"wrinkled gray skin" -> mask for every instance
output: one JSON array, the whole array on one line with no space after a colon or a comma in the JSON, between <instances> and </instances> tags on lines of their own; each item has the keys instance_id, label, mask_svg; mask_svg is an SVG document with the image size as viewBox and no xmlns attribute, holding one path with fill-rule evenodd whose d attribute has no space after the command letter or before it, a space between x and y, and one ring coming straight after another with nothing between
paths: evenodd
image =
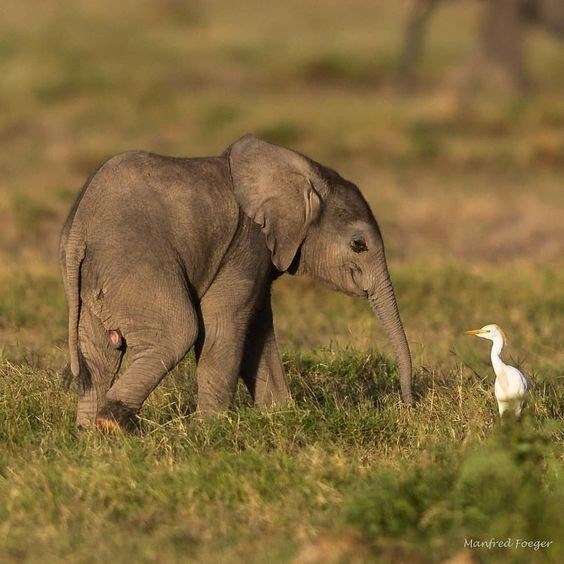
<instances>
[{"instance_id":1,"label":"wrinkled gray skin","mask_svg":"<svg viewBox=\"0 0 564 564\"><path fill-rule=\"evenodd\" d=\"M72 209L63 230L61 242L61 264L69 308L69 344L72 374L80 381L77 422L80 427L111 420L127 428L149 394L194 345L197 361L198 410L205 414L230 407L239 376L243 378L257 406L284 404L291 398L279 355L272 319L271 284L281 273L307 274L348 295L366 297L388 333L397 356L403 400L408 404L412 400L410 354L387 268L382 238L377 223L358 188L331 170L295 152L246 135L231 146L221 157L184 159L167 157L138 151L121 154L104 163L87 182ZM116 379L125 350L130 362Z\"/></svg>"}]
</instances>

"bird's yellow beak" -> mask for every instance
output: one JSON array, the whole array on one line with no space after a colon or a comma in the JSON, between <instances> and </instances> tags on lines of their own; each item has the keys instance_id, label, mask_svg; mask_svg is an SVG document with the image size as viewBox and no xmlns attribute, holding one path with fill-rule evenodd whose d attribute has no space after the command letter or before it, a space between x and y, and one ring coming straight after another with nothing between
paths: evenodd
<instances>
[{"instance_id":1,"label":"bird's yellow beak","mask_svg":"<svg viewBox=\"0 0 564 564\"><path fill-rule=\"evenodd\" d=\"M475 330L469 330L465 332L466 334L471 335L479 335L481 330L479 329Z\"/></svg>"}]
</instances>

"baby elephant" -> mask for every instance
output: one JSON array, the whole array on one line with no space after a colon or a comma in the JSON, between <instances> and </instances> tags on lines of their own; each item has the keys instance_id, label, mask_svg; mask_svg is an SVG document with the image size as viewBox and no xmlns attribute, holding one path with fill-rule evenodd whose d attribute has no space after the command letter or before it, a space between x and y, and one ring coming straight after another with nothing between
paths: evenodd
<instances>
[{"instance_id":1,"label":"baby elephant","mask_svg":"<svg viewBox=\"0 0 564 564\"><path fill-rule=\"evenodd\" d=\"M259 407L289 402L290 394L279 355L273 324L270 285L284 273L309 275L348 295L366 297L387 331L397 357L403 401L411 403L411 358L387 267L381 233L367 203L356 186L333 171L300 154L246 134L220 156L205 158L171 158L136 150L112 157L89 178L74 204L62 232L60 258L69 311L69 346L71 371L80 384L76 424L82 427L94 425L105 428L131 428L144 401L165 375L194 347L197 361L198 409L203 414L229 408L240 376ZM125 351L129 351L128 364L116 379Z\"/></svg>"}]
</instances>

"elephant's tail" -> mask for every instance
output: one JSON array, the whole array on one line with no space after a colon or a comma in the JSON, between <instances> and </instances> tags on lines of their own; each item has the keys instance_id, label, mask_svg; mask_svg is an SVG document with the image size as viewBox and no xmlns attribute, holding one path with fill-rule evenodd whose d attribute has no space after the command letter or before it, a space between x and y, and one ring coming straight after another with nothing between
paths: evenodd
<instances>
[{"instance_id":1,"label":"elephant's tail","mask_svg":"<svg viewBox=\"0 0 564 564\"><path fill-rule=\"evenodd\" d=\"M70 368L74 377L79 378L80 369L78 343L78 329L80 313L80 278L81 264L85 257L86 245L80 232L72 227L71 227L67 242L65 256L65 275L69 315L68 320L68 340L70 360Z\"/></svg>"}]
</instances>

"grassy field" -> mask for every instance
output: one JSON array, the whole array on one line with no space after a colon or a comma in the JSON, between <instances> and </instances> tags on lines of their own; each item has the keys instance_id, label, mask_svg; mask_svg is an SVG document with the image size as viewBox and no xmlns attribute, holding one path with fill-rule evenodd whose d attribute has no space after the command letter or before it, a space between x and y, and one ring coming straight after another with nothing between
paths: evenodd
<instances>
[{"instance_id":1,"label":"grassy field","mask_svg":"<svg viewBox=\"0 0 564 564\"><path fill-rule=\"evenodd\" d=\"M0 562L169 562L193 560L204 562L415 562L564 561L562 526L564 505L562 399L564 312L564 49L537 31L529 36L528 62L536 87L525 99L484 88L461 96L451 80L475 50L477 2L449 3L435 18L417 94L401 96L394 85L404 5L366 0L312 2L204 1L4 1L0 14ZM96 433L77 434L73 425L75 395L62 387L59 372L66 359L66 308L56 260L58 234L75 194L99 160L134 147L177 155L215 155L248 130L300 150L333 167L360 185L380 222L387 245L391 271L414 358L417 404L408 410L399 401L397 375L384 336L365 303L335 294L306 279L283 278L275 286L276 322L296 405L273 413L254 409L241 389L234 411L205 421L195 419L194 361L188 357L150 398L142 412L142 436L107 437ZM510 337L506 358L526 369L535 384L521 424L501 424L497 417L487 343L465 336L463 331L495 321ZM508 539L553 540L550 548L465 548L464 540Z\"/></svg>"}]
</instances>

